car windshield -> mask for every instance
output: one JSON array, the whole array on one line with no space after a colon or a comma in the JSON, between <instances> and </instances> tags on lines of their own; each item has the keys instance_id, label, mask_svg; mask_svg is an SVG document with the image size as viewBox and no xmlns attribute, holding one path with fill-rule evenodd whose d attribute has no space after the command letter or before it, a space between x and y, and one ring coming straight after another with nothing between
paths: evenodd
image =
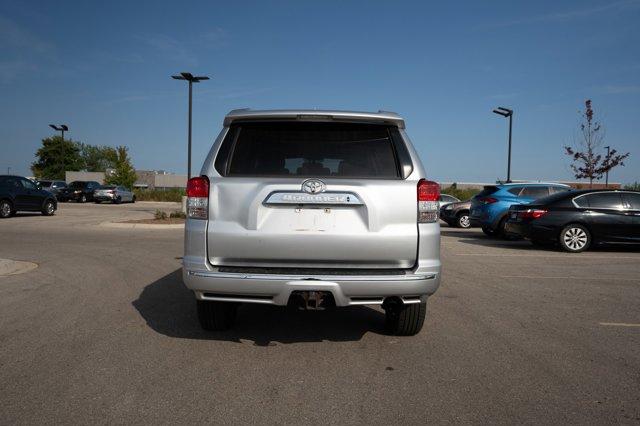
<instances>
[{"instance_id":1,"label":"car windshield","mask_svg":"<svg viewBox=\"0 0 640 426\"><path fill-rule=\"evenodd\" d=\"M116 188L116 186L102 186L98 189L109 190L117 189Z\"/></svg>"},{"instance_id":2,"label":"car windshield","mask_svg":"<svg viewBox=\"0 0 640 426\"><path fill-rule=\"evenodd\" d=\"M39 184L44 188L49 188L52 184L52 182L50 181L39 181Z\"/></svg>"},{"instance_id":3,"label":"car windshield","mask_svg":"<svg viewBox=\"0 0 640 426\"><path fill-rule=\"evenodd\" d=\"M84 188L86 184L85 182L75 181L70 184L69 185L70 188L77 189Z\"/></svg>"}]
</instances>

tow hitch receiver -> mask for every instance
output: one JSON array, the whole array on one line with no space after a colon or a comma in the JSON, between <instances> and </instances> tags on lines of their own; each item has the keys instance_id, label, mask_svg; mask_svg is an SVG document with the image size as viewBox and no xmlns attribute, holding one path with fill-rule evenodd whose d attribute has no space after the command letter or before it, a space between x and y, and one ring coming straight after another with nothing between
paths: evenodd
<instances>
[{"instance_id":1,"label":"tow hitch receiver","mask_svg":"<svg viewBox=\"0 0 640 426\"><path fill-rule=\"evenodd\" d=\"M335 300L332 293L329 291L293 291L289 299L288 306L302 310L323 310L335 307Z\"/></svg>"}]
</instances>

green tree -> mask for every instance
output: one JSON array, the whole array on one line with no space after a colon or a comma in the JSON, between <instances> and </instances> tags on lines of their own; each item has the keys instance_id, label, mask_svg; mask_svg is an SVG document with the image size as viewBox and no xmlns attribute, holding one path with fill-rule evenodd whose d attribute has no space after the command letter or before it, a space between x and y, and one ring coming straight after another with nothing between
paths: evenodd
<instances>
[{"instance_id":1,"label":"green tree","mask_svg":"<svg viewBox=\"0 0 640 426\"><path fill-rule=\"evenodd\" d=\"M83 164L83 169L89 172L103 172L110 168L115 168L117 160L117 152L113 147L105 146L97 146L81 143L78 144Z\"/></svg>"},{"instance_id":2,"label":"green tree","mask_svg":"<svg viewBox=\"0 0 640 426\"><path fill-rule=\"evenodd\" d=\"M32 172L36 178L61 179L65 179L65 170L78 170L82 168L82 160L80 154L80 150L77 143L67 139L63 140L61 136L53 136L42 140L42 145L35 154L37 160L32 163L31 168Z\"/></svg>"},{"instance_id":3,"label":"green tree","mask_svg":"<svg viewBox=\"0 0 640 426\"><path fill-rule=\"evenodd\" d=\"M106 176L105 181L106 184L115 185L121 185L131 189L137 178L137 176L128 155L128 148L124 146L120 146L116 148L116 154L117 158L113 173Z\"/></svg>"}]
</instances>

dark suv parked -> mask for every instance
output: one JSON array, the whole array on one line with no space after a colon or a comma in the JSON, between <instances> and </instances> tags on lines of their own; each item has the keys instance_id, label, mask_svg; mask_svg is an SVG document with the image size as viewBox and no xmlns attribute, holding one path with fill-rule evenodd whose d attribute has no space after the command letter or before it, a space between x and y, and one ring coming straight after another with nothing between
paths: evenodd
<instances>
[{"instance_id":1,"label":"dark suv parked","mask_svg":"<svg viewBox=\"0 0 640 426\"><path fill-rule=\"evenodd\" d=\"M69 184L67 188L59 192L58 199L61 201L67 201L71 200L82 203L94 200L93 195L95 190L101 186L98 182L92 181L74 181Z\"/></svg>"},{"instance_id":2,"label":"dark suv parked","mask_svg":"<svg viewBox=\"0 0 640 426\"><path fill-rule=\"evenodd\" d=\"M6 218L11 216L18 211L39 211L46 215L53 215L57 207L56 199L51 193L38 187L38 185L32 181L23 177L7 175L0 175L0 218Z\"/></svg>"}]
</instances>

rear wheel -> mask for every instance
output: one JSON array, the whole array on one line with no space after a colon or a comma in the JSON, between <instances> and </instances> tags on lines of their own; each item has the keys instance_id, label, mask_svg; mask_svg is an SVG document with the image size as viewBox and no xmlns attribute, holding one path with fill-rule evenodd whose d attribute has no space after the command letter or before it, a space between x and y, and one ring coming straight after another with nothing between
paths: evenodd
<instances>
[{"instance_id":1,"label":"rear wheel","mask_svg":"<svg viewBox=\"0 0 640 426\"><path fill-rule=\"evenodd\" d=\"M591 244L591 236L588 230L584 226L576 224L569 224L560 232L559 243L563 250L575 253L587 250Z\"/></svg>"},{"instance_id":2,"label":"rear wheel","mask_svg":"<svg viewBox=\"0 0 640 426\"><path fill-rule=\"evenodd\" d=\"M197 312L199 321L202 328L209 331L218 331L230 329L234 324L237 313L238 303L207 301L197 300Z\"/></svg>"},{"instance_id":3,"label":"rear wheel","mask_svg":"<svg viewBox=\"0 0 640 426\"><path fill-rule=\"evenodd\" d=\"M55 205L53 201L51 200L47 200L44 205L42 209L42 214L46 216L52 216L55 212Z\"/></svg>"},{"instance_id":4,"label":"rear wheel","mask_svg":"<svg viewBox=\"0 0 640 426\"><path fill-rule=\"evenodd\" d=\"M469 213L463 212L458 215L456 225L460 228L468 228L471 226L469 217Z\"/></svg>"},{"instance_id":5,"label":"rear wheel","mask_svg":"<svg viewBox=\"0 0 640 426\"><path fill-rule=\"evenodd\" d=\"M426 301L415 304L394 304L385 308L386 316L386 327L392 334L402 336L409 336L417 334L422 329L426 315Z\"/></svg>"},{"instance_id":6,"label":"rear wheel","mask_svg":"<svg viewBox=\"0 0 640 426\"><path fill-rule=\"evenodd\" d=\"M120 196L116 196L118 197L113 201L115 204L120 204L122 200Z\"/></svg>"},{"instance_id":7,"label":"rear wheel","mask_svg":"<svg viewBox=\"0 0 640 426\"><path fill-rule=\"evenodd\" d=\"M13 212L13 207L10 201L6 200L1 200L0 203L0 218L7 218L11 216Z\"/></svg>"},{"instance_id":8,"label":"rear wheel","mask_svg":"<svg viewBox=\"0 0 640 426\"><path fill-rule=\"evenodd\" d=\"M136 202L136 198L135 194L132 198L132 203L135 203Z\"/></svg>"}]
</instances>

